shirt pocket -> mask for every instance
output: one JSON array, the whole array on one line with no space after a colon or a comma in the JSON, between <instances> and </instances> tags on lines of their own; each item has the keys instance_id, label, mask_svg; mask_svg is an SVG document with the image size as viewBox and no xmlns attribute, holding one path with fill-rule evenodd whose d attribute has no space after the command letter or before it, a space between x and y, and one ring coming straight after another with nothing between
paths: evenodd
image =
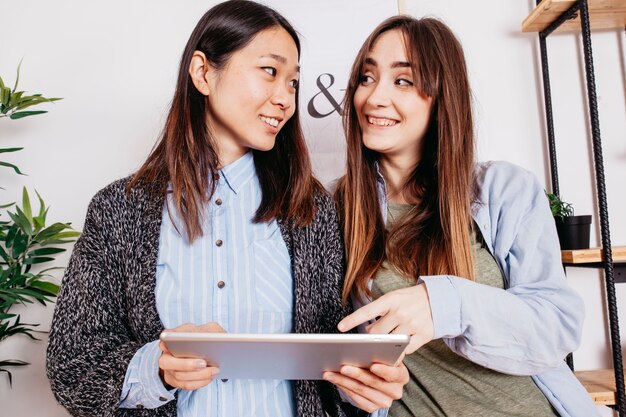
<instances>
[{"instance_id":1,"label":"shirt pocket","mask_svg":"<svg viewBox=\"0 0 626 417\"><path fill-rule=\"evenodd\" d=\"M293 278L290 258L284 241L273 239L255 240L252 245L253 251L253 266L252 281L254 282L255 296L260 311L287 314L291 315L293 308Z\"/></svg>"}]
</instances>

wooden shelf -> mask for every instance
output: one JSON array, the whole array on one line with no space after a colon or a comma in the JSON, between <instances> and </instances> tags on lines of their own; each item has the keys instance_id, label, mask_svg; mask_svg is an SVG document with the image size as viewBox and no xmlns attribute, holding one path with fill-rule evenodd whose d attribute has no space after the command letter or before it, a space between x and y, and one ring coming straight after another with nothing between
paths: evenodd
<instances>
[{"instance_id":1,"label":"wooden shelf","mask_svg":"<svg viewBox=\"0 0 626 417\"><path fill-rule=\"evenodd\" d=\"M589 393L595 403L599 405L616 405L616 398L615 377L613 369L604 369L606 370L582 371L578 371L574 372L576 376Z\"/></svg>"},{"instance_id":2,"label":"wooden shelf","mask_svg":"<svg viewBox=\"0 0 626 417\"><path fill-rule=\"evenodd\" d=\"M590 248L592 249L569 250L562 250L562 263L573 264L598 263L603 261L603 256L601 248ZM626 246L617 246L612 248L612 252L613 262L626 262Z\"/></svg>"},{"instance_id":3,"label":"wooden shelf","mask_svg":"<svg viewBox=\"0 0 626 417\"><path fill-rule=\"evenodd\" d=\"M626 26L626 0L588 0L591 30L612 29L624 29ZM545 29L563 13L571 7L578 0L543 0L529 15L522 24L522 32L539 32ZM571 31L580 31L580 19L579 14L576 18L563 23L557 30L558 32Z\"/></svg>"}]
</instances>

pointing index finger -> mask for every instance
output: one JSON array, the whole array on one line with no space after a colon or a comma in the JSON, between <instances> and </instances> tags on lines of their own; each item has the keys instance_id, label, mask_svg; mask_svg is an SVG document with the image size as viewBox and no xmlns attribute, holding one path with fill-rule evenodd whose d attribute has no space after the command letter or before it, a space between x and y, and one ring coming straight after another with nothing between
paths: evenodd
<instances>
[{"instance_id":1,"label":"pointing index finger","mask_svg":"<svg viewBox=\"0 0 626 417\"><path fill-rule=\"evenodd\" d=\"M344 332L348 331L364 323L374 319L380 316L383 316L389 311L382 297L381 298L366 305L360 308L340 321L337 327L339 331Z\"/></svg>"}]
</instances>

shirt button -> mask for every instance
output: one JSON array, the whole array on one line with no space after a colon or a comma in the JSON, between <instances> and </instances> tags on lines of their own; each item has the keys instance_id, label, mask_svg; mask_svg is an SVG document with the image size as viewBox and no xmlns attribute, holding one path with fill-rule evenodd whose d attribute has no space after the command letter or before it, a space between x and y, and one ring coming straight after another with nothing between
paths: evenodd
<instances>
[{"instance_id":1,"label":"shirt button","mask_svg":"<svg viewBox=\"0 0 626 417\"><path fill-rule=\"evenodd\" d=\"M224 281L220 281L217 283L217 287L221 289L225 287L225 283Z\"/></svg>"},{"instance_id":2,"label":"shirt button","mask_svg":"<svg viewBox=\"0 0 626 417\"><path fill-rule=\"evenodd\" d=\"M160 398L159 396L159 400L163 402L167 401L167 398L161 396Z\"/></svg>"},{"instance_id":3,"label":"shirt button","mask_svg":"<svg viewBox=\"0 0 626 417\"><path fill-rule=\"evenodd\" d=\"M221 381L225 383L228 382L228 379L221 379Z\"/></svg>"},{"instance_id":4,"label":"shirt button","mask_svg":"<svg viewBox=\"0 0 626 417\"><path fill-rule=\"evenodd\" d=\"M217 239L215 243L217 247L221 247L223 245L223 241L221 239Z\"/></svg>"},{"instance_id":5,"label":"shirt button","mask_svg":"<svg viewBox=\"0 0 626 417\"><path fill-rule=\"evenodd\" d=\"M222 205L222 200L218 198L218 200L217 198L215 202L218 206Z\"/></svg>"},{"instance_id":6,"label":"shirt button","mask_svg":"<svg viewBox=\"0 0 626 417\"><path fill-rule=\"evenodd\" d=\"M144 407L144 405L142 404L137 404L136 407L138 409L143 409Z\"/></svg>"}]
</instances>

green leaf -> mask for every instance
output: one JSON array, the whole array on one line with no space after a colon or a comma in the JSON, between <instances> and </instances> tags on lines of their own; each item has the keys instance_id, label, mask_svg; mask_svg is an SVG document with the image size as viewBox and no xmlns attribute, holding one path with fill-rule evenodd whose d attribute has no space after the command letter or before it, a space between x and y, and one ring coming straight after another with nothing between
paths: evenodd
<instances>
[{"instance_id":1,"label":"green leaf","mask_svg":"<svg viewBox=\"0 0 626 417\"><path fill-rule=\"evenodd\" d=\"M40 95L34 95L32 96L27 96L22 98L19 103L15 108L16 111L22 110L31 106L49 102L52 103L56 101L62 100L62 98L47 98Z\"/></svg>"},{"instance_id":2,"label":"green leaf","mask_svg":"<svg viewBox=\"0 0 626 417\"><path fill-rule=\"evenodd\" d=\"M39 212L38 216L34 217L33 220L34 223L37 231L38 232L43 228L45 227L45 222L48 209L45 206L45 204L43 200L37 191L35 190L36 193L39 200Z\"/></svg>"},{"instance_id":3,"label":"green leaf","mask_svg":"<svg viewBox=\"0 0 626 417\"><path fill-rule=\"evenodd\" d=\"M20 215L21 210L16 205L16 207L18 211L17 213L7 212L9 216L18 227L21 232L26 233L26 232L30 227L30 225L23 215Z\"/></svg>"},{"instance_id":4,"label":"green leaf","mask_svg":"<svg viewBox=\"0 0 626 417\"><path fill-rule=\"evenodd\" d=\"M17 234L13 242L12 253L13 257L15 258L19 258L25 251L27 247L27 238L25 235L21 234Z\"/></svg>"},{"instance_id":5,"label":"green leaf","mask_svg":"<svg viewBox=\"0 0 626 417\"><path fill-rule=\"evenodd\" d=\"M45 248L41 248L31 251L28 256L34 256L51 255L59 253L66 251L67 250L63 248L47 247Z\"/></svg>"},{"instance_id":6,"label":"green leaf","mask_svg":"<svg viewBox=\"0 0 626 417\"><path fill-rule=\"evenodd\" d=\"M38 217L33 217L33 223L35 227L35 230L38 231L45 226L45 225L40 217L36 216Z\"/></svg>"},{"instance_id":7,"label":"green leaf","mask_svg":"<svg viewBox=\"0 0 626 417\"><path fill-rule=\"evenodd\" d=\"M45 281L35 281L31 283L30 282L30 286L37 288L50 294L51 295L57 295L60 288L60 286L51 282Z\"/></svg>"},{"instance_id":8,"label":"green leaf","mask_svg":"<svg viewBox=\"0 0 626 417\"><path fill-rule=\"evenodd\" d=\"M41 100L42 104L44 102L54 103L53 102L59 101L64 99L59 97L54 97L50 98L44 97L40 94L36 94L28 97L32 97L35 99Z\"/></svg>"},{"instance_id":9,"label":"green leaf","mask_svg":"<svg viewBox=\"0 0 626 417\"><path fill-rule=\"evenodd\" d=\"M60 267L56 266L57 267L50 267L40 271L39 275L41 275L46 272L48 271L55 270L60 270L64 269L64 267Z\"/></svg>"},{"instance_id":10,"label":"green leaf","mask_svg":"<svg viewBox=\"0 0 626 417\"><path fill-rule=\"evenodd\" d=\"M31 207L30 200L26 187L23 187L22 207L23 211L23 212L31 225L33 221L32 216L32 212Z\"/></svg>"},{"instance_id":11,"label":"green leaf","mask_svg":"<svg viewBox=\"0 0 626 417\"><path fill-rule=\"evenodd\" d=\"M54 237L57 239L67 239L76 238L80 237L81 233L77 231L64 231L66 232L61 232L56 234Z\"/></svg>"},{"instance_id":12,"label":"green leaf","mask_svg":"<svg viewBox=\"0 0 626 417\"><path fill-rule=\"evenodd\" d=\"M6 244L7 248L9 248L13 246L13 242L19 231L18 225L14 224L9 228L9 230L6 237Z\"/></svg>"},{"instance_id":13,"label":"green leaf","mask_svg":"<svg viewBox=\"0 0 626 417\"><path fill-rule=\"evenodd\" d=\"M19 104L24 93L24 91L14 91L12 95L11 96L8 106L11 108L15 108Z\"/></svg>"},{"instance_id":14,"label":"green leaf","mask_svg":"<svg viewBox=\"0 0 626 417\"><path fill-rule=\"evenodd\" d=\"M36 193L39 201L40 206L39 213L38 217L42 218L45 222L45 217L46 209L45 204L42 198L39 193L35 190Z\"/></svg>"},{"instance_id":15,"label":"green leaf","mask_svg":"<svg viewBox=\"0 0 626 417\"><path fill-rule=\"evenodd\" d=\"M14 169L15 172L20 175L24 175L19 169L18 167L12 164L5 162L0 162L0 166L5 166Z\"/></svg>"},{"instance_id":16,"label":"green leaf","mask_svg":"<svg viewBox=\"0 0 626 417\"><path fill-rule=\"evenodd\" d=\"M39 97L30 96L26 96L21 98L20 102L15 105L15 110L17 111L22 110L35 105L41 104L41 103L46 101Z\"/></svg>"},{"instance_id":17,"label":"green leaf","mask_svg":"<svg viewBox=\"0 0 626 417\"><path fill-rule=\"evenodd\" d=\"M15 207L17 215L20 219L23 226L23 230L26 234L30 236L33 235L33 231L31 219L29 218L19 206ZM30 204L29 207L30 209Z\"/></svg>"},{"instance_id":18,"label":"green leaf","mask_svg":"<svg viewBox=\"0 0 626 417\"><path fill-rule=\"evenodd\" d=\"M0 78L0 103L4 103L5 95L6 94L5 91L6 88L3 81L1 77Z\"/></svg>"},{"instance_id":19,"label":"green leaf","mask_svg":"<svg viewBox=\"0 0 626 417\"><path fill-rule=\"evenodd\" d=\"M0 245L0 258L1 256L3 260L4 259L5 262L9 262L9 259L11 259L7 253L6 252L4 248Z\"/></svg>"},{"instance_id":20,"label":"green leaf","mask_svg":"<svg viewBox=\"0 0 626 417\"><path fill-rule=\"evenodd\" d=\"M0 361L0 366L22 366L29 365L30 363L19 360L2 360L4 361Z\"/></svg>"},{"instance_id":21,"label":"green leaf","mask_svg":"<svg viewBox=\"0 0 626 417\"><path fill-rule=\"evenodd\" d=\"M38 233L34 238L39 242L43 242L47 239L55 238L58 233L70 228L69 224L59 223L57 222Z\"/></svg>"},{"instance_id":22,"label":"green leaf","mask_svg":"<svg viewBox=\"0 0 626 417\"><path fill-rule=\"evenodd\" d=\"M43 114L48 112L46 111L39 110L37 111L24 111L16 112L10 115L10 119L15 120L34 115Z\"/></svg>"},{"instance_id":23,"label":"green leaf","mask_svg":"<svg viewBox=\"0 0 626 417\"><path fill-rule=\"evenodd\" d=\"M25 148L21 147L19 148L0 148L0 153L16 152L21 150Z\"/></svg>"},{"instance_id":24,"label":"green leaf","mask_svg":"<svg viewBox=\"0 0 626 417\"><path fill-rule=\"evenodd\" d=\"M66 244L74 242L76 240L58 239L49 239L44 242L41 242L40 245L44 246L49 245L53 245Z\"/></svg>"},{"instance_id":25,"label":"green leaf","mask_svg":"<svg viewBox=\"0 0 626 417\"><path fill-rule=\"evenodd\" d=\"M23 295L32 297L36 299L42 298L46 298L46 294L42 294L40 291L27 288L13 288L12 291L14 295ZM31 302L30 300L26 302Z\"/></svg>"},{"instance_id":26,"label":"green leaf","mask_svg":"<svg viewBox=\"0 0 626 417\"><path fill-rule=\"evenodd\" d=\"M13 90L14 92L17 88L19 81L21 65L23 60L23 58L22 58L19 63L17 68L17 72L15 84L13 88Z\"/></svg>"},{"instance_id":27,"label":"green leaf","mask_svg":"<svg viewBox=\"0 0 626 417\"><path fill-rule=\"evenodd\" d=\"M28 257L24 262L25 265L30 265L43 263L53 261L55 260L55 258L49 257Z\"/></svg>"},{"instance_id":28,"label":"green leaf","mask_svg":"<svg viewBox=\"0 0 626 417\"><path fill-rule=\"evenodd\" d=\"M3 90L3 96L2 105L5 106L4 110L3 108L3 113L5 113L9 110L6 107L6 105L7 107L11 97L11 93L12 93L9 87L4 87Z\"/></svg>"}]
</instances>

